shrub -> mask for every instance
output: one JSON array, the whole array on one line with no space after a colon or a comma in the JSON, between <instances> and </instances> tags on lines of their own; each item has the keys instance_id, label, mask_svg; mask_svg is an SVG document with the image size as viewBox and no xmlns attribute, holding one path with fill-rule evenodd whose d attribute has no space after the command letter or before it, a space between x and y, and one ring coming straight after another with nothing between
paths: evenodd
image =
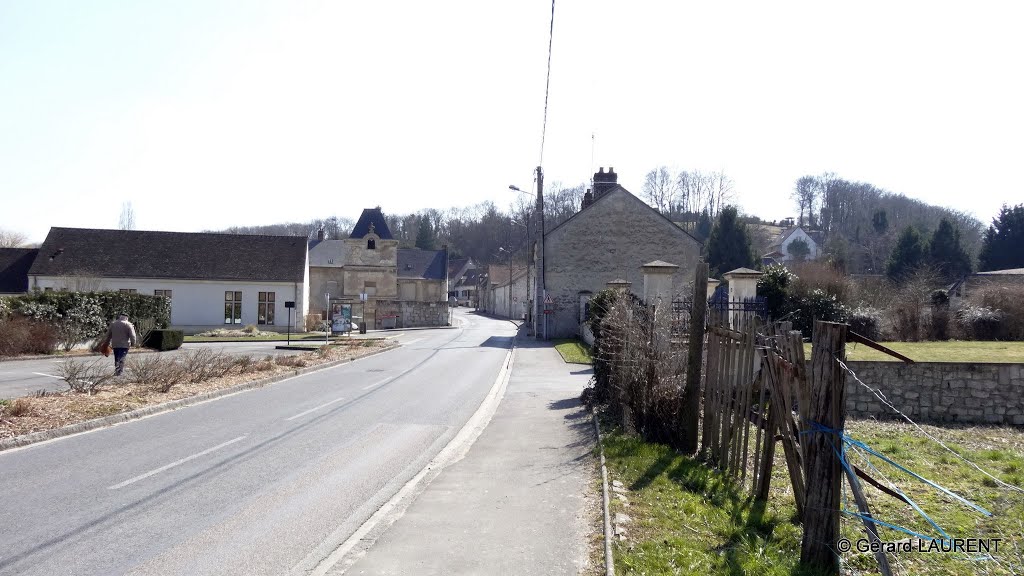
<instances>
[{"instance_id":1,"label":"shrub","mask_svg":"<svg viewBox=\"0 0 1024 576\"><path fill-rule=\"evenodd\" d=\"M73 392L92 394L102 385L114 377L113 369L105 360L86 361L72 358L60 363L57 368L57 372L68 385Z\"/></svg>"},{"instance_id":2,"label":"shrub","mask_svg":"<svg viewBox=\"0 0 1024 576\"><path fill-rule=\"evenodd\" d=\"M757 287L757 295L766 298L766 305L769 318L778 319L790 313L788 295L791 285L797 280L797 276L788 270L785 266L777 264L765 268L762 275L758 280Z\"/></svg>"},{"instance_id":3,"label":"shrub","mask_svg":"<svg viewBox=\"0 0 1024 576\"><path fill-rule=\"evenodd\" d=\"M882 339L881 323L881 311L870 307L857 307L850 311L848 319L850 330L868 338L877 341Z\"/></svg>"},{"instance_id":4,"label":"shrub","mask_svg":"<svg viewBox=\"0 0 1024 576\"><path fill-rule=\"evenodd\" d=\"M849 316L849 311L837 296L828 293L822 289L813 289L804 296L791 303L793 307L792 320L794 329L802 332L805 337L812 336L813 322L817 320L836 322L846 322Z\"/></svg>"},{"instance_id":5,"label":"shrub","mask_svg":"<svg viewBox=\"0 0 1024 576\"><path fill-rule=\"evenodd\" d=\"M149 348L161 351L175 350L181 347L184 337L183 331L179 330L161 329L153 329L149 334L146 340L143 341L143 345Z\"/></svg>"},{"instance_id":6,"label":"shrub","mask_svg":"<svg viewBox=\"0 0 1024 576\"><path fill-rule=\"evenodd\" d=\"M5 415L11 417L18 417L27 415L31 413L31 402L26 398L18 398L11 400L0 400L0 415Z\"/></svg>"},{"instance_id":7,"label":"shrub","mask_svg":"<svg viewBox=\"0 0 1024 576\"><path fill-rule=\"evenodd\" d=\"M256 325L250 324L244 327L242 331L247 334L254 336L259 335L260 331Z\"/></svg>"},{"instance_id":8,"label":"shrub","mask_svg":"<svg viewBox=\"0 0 1024 576\"><path fill-rule=\"evenodd\" d=\"M59 335L56 327L50 323L37 321L22 317L14 316L5 320L0 320L0 356L14 356L26 354L52 354L57 348Z\"/></svg>"},{"instance_id":9,"label":"shrub","mask_svg":"<svg viewBox=\"0 0 1024 576\"><path fill-rule=\"evenodd\" d=\"M275 362L278 365L299 368L306 367L308 364L307 359L302 355L284 355L276 357Z\"/></svg>"},{"instance_id":10,"label":"shrub","mask_svg":"<svg viewBox=\"0 0 1024 576\"><path fill-rule=\"evenodd\" d=\"M1024 340L1024 286L993 286L981 291L976 299L981 305L1001 312L1000 327L996 337L1001 340Z\"/></svg>"},{"instance_id":11,"label":"shrub","mask_svg":"<svg viewBox=\"0 0 1024 576\"><path fill-rule=\"evenodd\" d=\"M956 312L956 321L965 338L976 340L995 340L998 336L1001 328L1002 314L999 310L994 310L988 307L967 304Z\"/></svg>"}]
</instances>

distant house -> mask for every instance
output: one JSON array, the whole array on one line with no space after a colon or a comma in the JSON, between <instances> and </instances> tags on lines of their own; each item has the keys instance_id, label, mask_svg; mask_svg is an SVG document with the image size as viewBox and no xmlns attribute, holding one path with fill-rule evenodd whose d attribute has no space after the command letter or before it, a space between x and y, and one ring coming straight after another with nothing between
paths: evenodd
<instances>
[{"instance_id":1,"label":"distant house","mask_svg":"<svg viewBox=\"0 0 1024 576\"><path fill-rule=\"evenodd\" d=\"M785 230L776 238L768 248L769 252L762 256L762 263L766 265L783 263L798 260L798 256L793 249L793 242L802 241L807 244L808 252L802 259L807 260L815 260L821 256L824 242L824 233L820 231L805 231L802 227L796 226Z\"/></svg>"},{"instance_id":2,"label":"distant house","mask_svg":"<svg viewBox=\"0 0 1024 576\"><path fill-rule=\"evenodd\" d=\"M28 291L29 287L28 273L39 251L38 249L18 248L0 248L0 295L9 295L22 294Z\"/></svg>"},{"instance_id":3,"label":"distant house","mask_svg":"<svg viewBox=\"0 0 1024 576\"><path fill-rule=\"evenodd\" d=\"M321 231L316 240L310 242L310 257L311 313L327 319L349 305L353 315L361 317L370 329L444 325L448 323L446 292L447 250L400 249L398 241L392 235L382 212L378 207L364 210L349 237L341 240L326 239ZM366 301L361 300L361 294L366 294Z\"/></svg>"},{"instance_id":4,"label":"distant house","mask_svg":"<svg viewBox=\"0 0 1024 576\"><path fill-rule=\"evenodd\" d=\"M302 237L65 228L51 228L28 272L29 289L82 291L107 290L163 296L171 299L171 326L192 333L227 326L256 325L263 329L279 331L288 327L289 310L285 308L285 301L295 301L292 330L303 330L302 318L309 305L307 294L309 268L307 258L306 239Z\"/></svg>"},{"instance_id":5,"label":"distant house","mask_svg":"<svg viewBox=\"0 0 1024 576\"><path fill-rule=\"evenodd\" d=\"M680 295L687 284L692 283L694 271L702 249L699 241L617 183L617 175L612 168L606 173L602 167L594 176L593 191L585 194L581 211L544 234L543 263L536 262L531 275L542 274L546 293L540 296L549 300L550 313L537 315L534 320L537 333L552 338L563 338L578 334L585 318L592 295L606 288L609 281L620 279L630 282L634 293L643 294L643 263L662 261L677 266L671 274L672 292Z\"/></svg>"},{"instance_id":6,"label":"distant house","mask_svg":"<svg viewBox=\"0 0 1024 576\"><path fill-rule=\"evenodd\" d=\"M448 298L454 300L457 306L477 306L477 284L480 272L471 258L450 260L449 264L448 277Z\"/></svg>"},{"instance_id":7,"label":"distant house","mask_svg":"<svg viewBox=\"0 0 1024 576\"><path fill-rule=\"evenodd\" d=\"M529 295L532 290L528 283L529 269L521 264L513 264L511 271L507 264L493 264L487 267L486 280L480 290L480 308L490 314L500 317L521 320L525 318L529 309Z\"/></svg>"}]
</instances>

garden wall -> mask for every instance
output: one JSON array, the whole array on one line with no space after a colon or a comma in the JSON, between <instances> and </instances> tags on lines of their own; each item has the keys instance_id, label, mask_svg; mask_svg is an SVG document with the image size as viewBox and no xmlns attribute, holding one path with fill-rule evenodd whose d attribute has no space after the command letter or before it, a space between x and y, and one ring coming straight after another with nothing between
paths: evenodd
<instances>
[{"instance_id":1,"label":"garden wall","mask_svg":"<svg viewBox=\"0 0 1024 576\"><path fill-rule=\"evenodd\" d=\"M974 363L916 363L852 361L847 364L865 384L881 390L891 403L916 421L936 423L951 422L979 424L995 424L1024 426L1024 364ZM846 388L848 416L858 418L900 418L868 390L848 375Z\"/></svg>"}]
</instances>

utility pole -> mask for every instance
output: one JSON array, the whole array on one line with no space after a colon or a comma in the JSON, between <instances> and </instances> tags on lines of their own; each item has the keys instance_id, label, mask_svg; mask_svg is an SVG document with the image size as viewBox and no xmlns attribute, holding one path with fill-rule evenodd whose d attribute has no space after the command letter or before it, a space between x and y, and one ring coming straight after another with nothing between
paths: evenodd
<instances>
[{"instance_id":1,"label":"utility pole","mask_svg":"<svg viewBox=\"0 0 1024 576\"><path fill-rule=\"evenodd\" d=\"M537 190L536 207L537 218L536 241L537 254L536 259L537 271L535 280L533 325L535 338L541 338L540 320L543 315L544 301L546 297L544 265L544 231L543 173L542 166L537 166L536 171Z\"/></svg>"}]
</instances>

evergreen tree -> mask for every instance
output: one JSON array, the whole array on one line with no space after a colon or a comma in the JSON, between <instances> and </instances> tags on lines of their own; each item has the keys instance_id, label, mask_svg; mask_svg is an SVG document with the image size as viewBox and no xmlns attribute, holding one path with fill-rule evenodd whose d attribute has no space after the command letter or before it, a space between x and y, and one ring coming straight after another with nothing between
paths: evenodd
<instances>
[{"instance_id":1,"label":"evergreen tree","mask_svg":"<svg viewBox=\"0 0 1024 576\"><path fill-rule=\"evenodd\" d=\"M943 218L933 234L929 244L929 262L939 270L945 280L952 281L970 273L972 266L970 257L962 245L959 229L955 229L948 219Z\"/></svg>"},{"instance_id":2,"label":"evergreen tree","mask_svg":"<svg viewBox=\"0 0 1024 576\"><path fill-rule=\"evenodd\" d=\"M1004 204L989 228L985 232L979 257L979 270L986 271L1017 268L1024 267L1024 204L1019 204L1011 208Z\"/></svg>"},{"instance_id":3,"label":"evergreen tree","mask_svg":"<svg viewBox=\"0 0 1024 576\"><path fill-rule=\"evenodd\" d=\"M434 249L435 241L435 234L430 219L423 216L418 216L417 231L415 243L415 247L426 250L430 250Z\"/></svg>"},{"instance_id":4,"label":"evergreen tree","mask_svg":"<svg viewBox=\"0 0 1024 576\"><path fill-rule=\"evenodd\" d=\"M903 279L906 275L927 262L927 247L920 233L912 226L908 226L902 232L890 256L887 266L887 275L892 279L898 281Z\"/></svg>"},{"instance_id":5,"label":"evergreen tree","mask_svg":"<svg viewBox=\"0 0 1024 576\"><path fill-rule=\"evenodd\" d=\"M743 267L754 267L755 259L749 234L745 226L738 221L737 209L731 205L722 210L716 223L711 231L707 244L709 266L714 274L719 274Z\"/></svg>"},{"instance_id":6,"label":"evergreen tree","mask_svg":"<svg viewBox=\"0 0 1024 576\"><path fill-rule=\"evenodd\" d=\"M706 208L701 213L697 222L695 231L695 235L701 242L706 242L710 235L713 226L712 221Z\"/></svg>"}]
</instances>

